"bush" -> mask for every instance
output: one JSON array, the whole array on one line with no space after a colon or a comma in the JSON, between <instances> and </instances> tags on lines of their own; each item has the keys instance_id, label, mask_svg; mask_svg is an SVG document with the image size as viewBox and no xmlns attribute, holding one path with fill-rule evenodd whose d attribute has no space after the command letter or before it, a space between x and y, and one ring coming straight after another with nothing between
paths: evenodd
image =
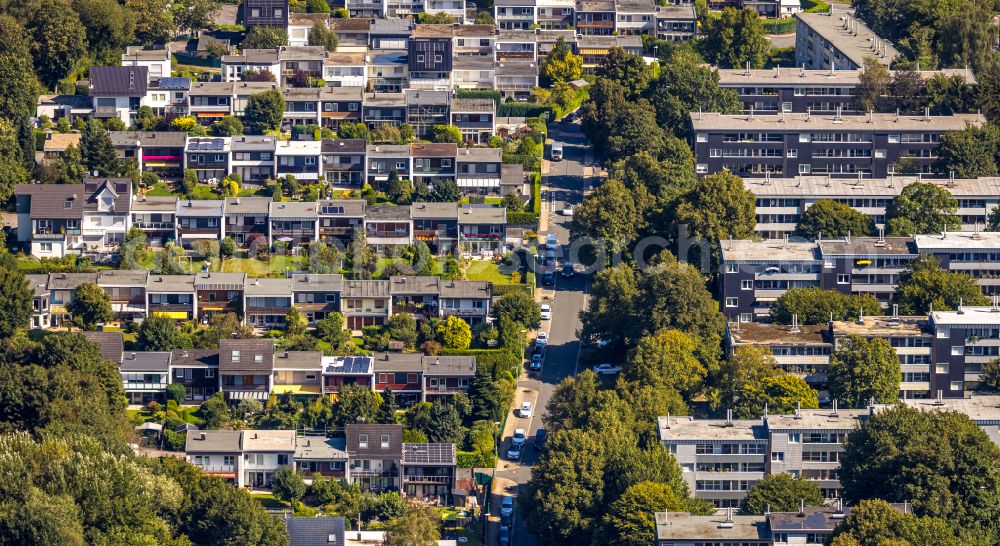
<instances>
[{"instance_id":1,"label":"bush","mask_svg":"<svg viewBox=\"0 0 1000 546\"><path fill-rule=\"evenodd\" d=\"M501 92L494 90L485 90L459 89L456 94L457 98L488 98L493 100L495 104L501 104L503 99Z\"/></svg>"},{"instance_id":2,"label":"bush","mask_svg":"<svg viewBox=\"0 0 1000 546\"><path fill-rule=\"evenodd\" d=\"M502 117L539 117L542 113L550 111L550 109L537 103L525 102L507 102L500 103L497 109L497 116Z\"/></svg>"},{"instance_id":3,"label":"bush","mask_svg":"<svg viewBox=\"0 0 1000 546\"><path fill-rule=\"evenodd\" d=\"M182 384L172 383L166 389L166 395L168 402L173 401L177 404L182 404L185 398L185 389Z\"/></svg>"},{"instance_id":4,"label":"bush","mask_svg":"<svg viewBox=\"0 0 1000 546\"><path fill-rule=\"evenodd\" d=\"M539 219L538 214L531 212L507 212L507 226L517 226L526 227L537 230L539 223Z\"/></svg>"},{"instance_id":5,"label":"bush","mask_svg":"<svg viewBox=\"0 0 1000 546\"><path fill-rule=\"evenodd\" d=\"M165 427L163 431L163 445L166 450L178 452L185 450L186 434L181 432L176 432Z\"/></svg>"},{"instance_id":6,"label":"bush","mask_svg":"<svg viewBox=\"0 0 1000 546\"><path fill-rule=\"evenodd\" d=\"M492 295L495 297L501 297L504 295L515 292L522 291L529 293L529 294L533 292L527 287L529 286L522 284L495 284L492 288Z\"/></svg>"},{"instance_id":7,"label":"bush","mask_svg":"<svg viewBox=\"0 0 1000 546\"><path fill-rule=\"evenodd\" d=\"M796 18L785 18L783 19L761 19L765 30L768 34L786 34L794 32L796 27Z\"/></svg>"},{"instance_id":8,"label":"bush","mask_svg":"<svg viewBox=\"0 0 1000 546\"><path fill-rule=\"evenodd\" d=\"M455 349L443 349L440 354L447 356L474 356L476 359L476 364L477 370L483 370L492 373L496 368L503 371L516 370L521 366L521 360L517 355L506 349L501 348L497 349L467 349L463 350Z\"/></svg>"}]
</instances>

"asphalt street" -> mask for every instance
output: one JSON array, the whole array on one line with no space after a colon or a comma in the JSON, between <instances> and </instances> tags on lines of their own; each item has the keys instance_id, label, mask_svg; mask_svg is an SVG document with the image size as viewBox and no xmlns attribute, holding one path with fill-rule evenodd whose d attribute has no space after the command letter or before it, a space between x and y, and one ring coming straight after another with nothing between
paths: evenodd
<instances>
[{"instance_id":1,"label":"asphalt street","mask_svg":"<svg viewBox=\"0 0 1000 546\"><path fill-rule=\"evenodd\" d=\"M566 279L557 274L554 287L540 287L552 306L552 318L542 324L542 330L547 332L550 339L541 374L531 375L524 373L518 383L518 390L529 389L537 393L533 417L529 420L519 418L518 427L527 427L529 446L520 463L508 464L506 469L496 471L497 475L514 481L522 486L530 479L530 467L538 460L538 453L532 446L538 428L544 428L542 417L555 386L565 378L575 374L580 348L577 333L580 327L579 311L584 309L589 278L579 274L571 279ZM579 129L579 125L565 124L550 124L550 138L564 144L564 160L550 163L549 173L543 177L543 208L549 211L547 229L542 231L543 237L553 232L564 247L568 243L570 218L559 213L571 205L575 207L583 199L585 157L589 157L586 139ZM527 530L521 517L515 520L513 542L514 546L535 546L539 543ZM506 439L501 448L501 457L506 449ZM559 263L563 263L563 256L559 256Z\"/></svg>"}]
</instances>

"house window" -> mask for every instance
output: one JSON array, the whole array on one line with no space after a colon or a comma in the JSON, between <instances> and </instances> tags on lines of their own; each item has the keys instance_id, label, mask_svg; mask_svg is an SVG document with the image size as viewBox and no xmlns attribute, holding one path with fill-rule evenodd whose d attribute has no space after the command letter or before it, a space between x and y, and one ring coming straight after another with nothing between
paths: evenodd
<instances>
[{"instance_id":1,"label":"house window","mask_svg":"<svg viewBox=\"0 0 1000 546\"><path fill-rule=\"evenodd\" d=\"M707 133L697 133L696 136L696 142L703 143L707 142L708 140Z\"/></svg>"},{"instance_id":2,"label":"house window","mask_svg":"<svg viewBox=\"0 0 1000 546\"><path fill-rule=\"evenodd\" d=\"M741 283L741 289L744 290L752 290L753 288L753 280L742 280Z\"/></svg>"},{"instance_id":3,"label":"house window","mask_svg":"<svg viewBox=\"0 0 1000 546\"><path fill-rule=\"evenodd\" d=\"M838 274L837 277L837 284L850 284L851 280L851 275L849 274Z\"/></svg>"},{"instance_id":4,"label":"house window","mask_svg":"<svg viewBox=\"0 0 1000 546\"><path fill-rule=\"evenodd\" d=\"M964 355L964 347L962 346L952 346L951 349L951 355L954 356L960 356Z\"/></svg>"},{"instance_id":5,"label":"house window","mask_svg":"<svg viewBox=\"0 0 1000 546\"><path fill-rule=\"evenodd\" d=\"M739 317L740 321L740 322L747 323L753 322L753 317L752 313L740 313Z\"/></svg>"},{"instance_id":6,"label":"house window","mask_svg":"<svg viewBox=\"0 0 1000 546\"><path fill-rule=\"evenodd\" d=\"M353 103L348 103L348 111L349 111L353 112L358 110L358 105L359 104L351 102Z\"/></svg>"},{"instance_id":7,"label":"house window","mask_svg":"<svg viewBox=\"0 0 1000 546\"><path fill-rule=\"evenodd\" d=\"M256 354L254 357L254 361L257 363L259 363L263 362L263 355L259 354Z\"/></svg>"},{"instance_id":8,"label":"house window","mask_svg":"<svg viewBox=\"0 0 1000 546\"><path fill-rule=\"evenodd\" d=\"M407 382L408 384L412 384L417 383L418 379L417 378L417 374L413 373L409 373L408 375L407 373Z\"/></svg>"},{"instance_id":9,"label":"house window","mask_svg":"<svg viewBox=\"0 0 1000 546\"><path fill-rule=\"evenodd\" d=\"M940 374L945 374L949 373L949 363L937 363L935 367L935 373Z\"/></svg>"},{"instance_id":10,"label":"house window","mask_svg":"<svg viewBox=\"0 0 1000 546\"><path fill-rule=\"evenodd\" d=\"M721 155L722 150L720 149L716 149L712 148L714 149L710 149L710 157L716 158L721 157L722 153Z\"/></svg>"},{"instance_id":11,"label":"house window","mask_svg":"<svg viewBox=\"0 0 1000 546\"><path fill-rule=\"evenodd\" d=\"M52 243L40 243L40 250L43 252L51 252L52 250Z\"/></svg>"},{"instance_id":12,"label":"house window","mask_svg":"<svg viewBox=\"0 0 1000 546\"><path fill-rule=\"evenodd\" d=\"M789 433L788 436L788 442L791 443L801 443L801 433Z\"/></svg>"},{"instance_id":13,"label":"house window","mask_svg":"<svg viewBox=\"0 0 1000 546\"><path fill-rule=\"evenodd\" d=\"M360 434L359 437L359 448L363 449L367 449L368 445L368 435L366 434Z\"/></svg>"},{"instance_id":14,"label":"house window","mask_svg":"<svg viewBox=\"0 0 1000 546\"><path fill-rule=\"evenodd\" d=\"M233 455L225 455L224 458L224 464L226 465L230 465L230 466L235 464L235 456Z\"/></svg>"},{"instance_id":15,"label":"house window","mask_svg":"<svg viewBox=\"0 0 1000 546\"><path fill-rule=\"evenodd\" d=\"M950 384L950 390L955 391L959 391L963 390L963 381L951 381Z\"/></svg>"},{"instance_id":16,"label":"house window","mask_svg":"<svg viewBox=\"0 0 1000 546\"><path fill-rule=\"evenodd\" d=\"M738 305L738 298L734 297L727 297L725 300L725 306L728 307L737 307Z\"/></svg>"},{"instance_id":17,"label":"house window","mask_svg":"<svg viewBox=\"0 0 1000 546\"><path fill-rule=\"evenodd\" d=\"M441 63L443 60L443 56L441 55L435 55L434 61L436 62L434 63Z\"/></svg>"},{"instance_id":18,"label":"house window","mask_svg":"<svg viewBox=\"0 0 1000 546\"><path fill-rule=\"evenodd\" d=\"M382 434L380 440L380 447L383 449L388 449L389 447L390 441L389 437L390 438L388 434Z\"/></svg>"},{"instance_id":19,"label":"house window","mask_svg":"<svg viewBox=\"0 0 1000 546\"><path fill-rule=\"evenodd\" d=\"M789 149L786 154L787 158L797 158L797 149Z\"/></svg>"},{"instance_id":20,"label":"house window","mask_svg":"<svg viewBox=\"0 0 1000 546\"><path fill-rule=\"evenodd\" d=\"M696 173L701 174L706 174L708 171L708 165L703 163L700 163L696 165Z\"/></svg>"},{"instance_id":21,"label":"house window","mask_svg":"<svg viewBox=\"0 0 1000 546\"><path fill-rule=\"evenodd\" d=\"M738 273L739 271L739 264L726 264L726 272L729 273Z\"/></svg>"},{"instance_id":22,"label":"house window","mask_svg":"<svg viewBox=\"0 0 1000 546\"><path fill-rule=\"evenodd\" d=\"M784 452L772 452L771 455L771 461L774 462L783 462L784 460Z\"/></svg>"},{"instance_id":23,"label":"house window","mask_svg":"<svg viewBox=\"0 0 1000 546\"><path fill-rule=\"evenodd\" d=\"M418 54L417 57L417 62L419 63L423 63L424 61L424 55L420 54Z\"/></svg>"},{"instance_id":24,"label":"house window","mask_svg":"<svg viewBox=\"0 0 1000 546\"><path fill-rule=\"evenodd\" d=\"M209 368L205 370L204 378L208 379L215 378L215 370L210 368Z\"/></svg>"},{"instance_id":25,"label":"house window","mask_svg":"<svg viewBox=\"0 0 1000 546\"><path fill-rule=\"evenodd\" d=\"M386 373L379 373L378 376L378 383L381 384L385 384L388 382Z\"/></svg>"},{"instance_id":26,"label":"house window","mask_svg":"<svg viewBox=\"0 0 1000 546\"><path fill-rule=\"evenodd\" d=\"M438 385L438 378L430 378L429 381L429 385L432 387L437 387Z\"/></svg>"},{"instance_id":27,"label":"house window","mask_svg":"<svg viewBox=\"0 0 1000 546\"><path fill-rule=\"evenodd\" d=\"M811 165L809 164L799 164L798 169L799 174L809 174L811 171Z\"/></svg>"},{"instance_id":28,"label":"house window","mask_svg":"<svg viewBox=\"0 0 1000 546\"><path fill-rule=\"evenodd\" d=\"M240 351L238 350L233 350L231 355L231 359L234 361L239 361L240 359Z\"/></svg>"}]
</instances>

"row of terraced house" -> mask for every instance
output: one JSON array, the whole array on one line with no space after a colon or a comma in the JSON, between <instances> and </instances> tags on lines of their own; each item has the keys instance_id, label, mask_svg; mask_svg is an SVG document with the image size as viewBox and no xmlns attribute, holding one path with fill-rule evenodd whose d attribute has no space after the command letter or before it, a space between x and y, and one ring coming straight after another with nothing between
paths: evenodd
<instances>
[{"instance_id":1,"label":"row of terraced house","mask_svg":"<svg viewBox=\"0 0 1000 546\"><path fill-rule=\"evenodd\" d=\"M68 324L73 319L68 308L80 286L93 282L109 295L115 321L136 321L155 315L180 320L193 320L206 323L217 313L236 313L242 316L245 323L261 329L277 329L286 327L285 315L293 308L301 312L311 326L335 312L343 314L349 329L359 332L364 326L381 325L394 313L406 312L414 315L416 319L458 317L475 326L481 325L489 314L492 292L492 285L485 281L446 280L429 276L396 276L382 280L349 280L338 274L293 274L286 278L252 278L243 273L205 272L194 274L160 275L144 270L104 270L94 273L55 273L26 275L35 298L32 327L44 329Z\"/></svg>"},{"instance_id":2,"label":"row of terraced house","mask_svg":"<svg viewBox=\"0 0 1000 546\"><path fill-rule=\"evenodd\" d=\"M108 254L117 252L132 227L144 232L151 246L162 246L169 242L188 249L197 240L220 241L228 236L241 248L268 248L278 242L293 250L300 249L317 240L344 248L362 231L376 251L424 241L433 253L442 254L458 250L481 255L491 255L501 251L506 243L506 208L492 205L462 205L455 203L419 202L406 206L369 206L365 200L325 199L313 202L283 202L264 197L238 197L215 200L196 200L167 196L134 196L130 179L86 179L83 184L40 185L26 184L16 186L17 240L27 252L37 257L62 257L69 254Z\"/></svg>"}]
</instances>

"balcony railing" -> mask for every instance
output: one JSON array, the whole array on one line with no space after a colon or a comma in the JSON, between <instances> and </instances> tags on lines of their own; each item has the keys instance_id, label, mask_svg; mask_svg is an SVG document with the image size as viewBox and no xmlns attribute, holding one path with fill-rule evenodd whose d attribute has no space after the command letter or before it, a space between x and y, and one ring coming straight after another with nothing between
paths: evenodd
<instances>
[{"instance_id":1,"label":"balcony railing","mask_svg":"<svg viewBox=\"0 0 1000 546\"><path fill-rule=\"evenodd\" d=\"M223 392L238 391L268 392L268 385L264 384L256 385L222 385Z\"/></svg>"},{"instance_id":2,"label":"balcony railing","mask_svg":"<svg viewBox=\"0 0 1000 546\"><path fill-rule=\"evenodd\" d=\"M403 483L422 483L445 484L450 484L452 481L452 477L448 476L435 476L413 475L403 475Z\"/></svg>"},{"instance_id":3,"label":"balcony railing","mask_svg":"<svg viewBox=\"0 0 1000 546\"><path fill-rule=\"evenodd\" d=\"M485 309L483 308L478 309L474 308L444 308L442 312L446 315L453 315L461 317L466 316L480 316L485 315Z\"/></svg>"},{"instance_id":4,"label":"balcony railing","mask_svg":"<svg viewBox=\"0 0 1000 546\"><path fill-rule=\"evenodd\" d=\"M114 106L97 106L95 108L94 115L97 117L116 117L118 114L117 108Z\"/></svg>"},{"instance_id":5,"label":"balcony railing","mask_svg":"<svg viewBox=\"0 0 1000 546\"><path fill-rule=\"evenodd\" d=\"M377 471L373 470L364 470L360 467L352 467L350 470L351 475L355 477L390 477L394 478L399 476L398 470L394 469Z\"/></svg>"},{"instance_id":6,"label":"balcony railing","mask_svg":"<svg viewBox=\"0 0 1000 546\"><path fill-rule=\"evenodd\" d=\"M390 231L368 230L366 233L368 237L400 238L406 238L410 235L406 232Z\"/></svg>"},{"instance_id":7,"label":"balcony railing","mask_svg":"<svg viewBox=\"0 0 1000 546\"><path fill-rule=\"evenodd\" d=\"M236 464L209 464L207 465L203 464L201 465L194 465L204 472L216 473L225 472L236 472Z\"/></svg>"},{"instance_id":8,"label":"balcony railing","mask_svg":"<svg viewBox=\"0 0 1000 546\"><path fill-rule=\"evenodd\" d=\"M135 221L132 225L140 229L164 229L173 230L175 227L175 223L171 222L145 222Z\"/></svg>"}]
</instances>

